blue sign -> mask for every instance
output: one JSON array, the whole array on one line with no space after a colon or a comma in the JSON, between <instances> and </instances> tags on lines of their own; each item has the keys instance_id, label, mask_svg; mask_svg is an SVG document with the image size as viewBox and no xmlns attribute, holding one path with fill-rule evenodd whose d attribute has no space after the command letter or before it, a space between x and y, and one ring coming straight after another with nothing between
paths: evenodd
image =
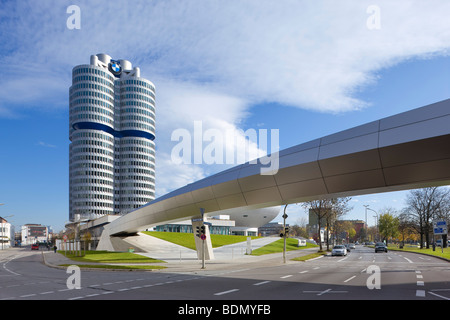
<instances>
[{"instance_id":1,"label":"blue sign","mask_svg":"<svg viewBox=\"0 0 450 320\"><path fill-rule=\"evenodd\" d=\"M443 235L447 234L447 224L445 220L443 221L435 221L433 230L435 235Z\"/></svg>"}]
</instances>

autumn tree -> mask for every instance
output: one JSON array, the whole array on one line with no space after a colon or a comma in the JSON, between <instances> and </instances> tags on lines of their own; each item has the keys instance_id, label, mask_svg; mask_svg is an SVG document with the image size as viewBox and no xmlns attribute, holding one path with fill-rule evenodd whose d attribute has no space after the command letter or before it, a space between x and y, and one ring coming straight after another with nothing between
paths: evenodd
<instances>
[{"instance_id":1,"label":"autumn tree","mask_svg":"<svg viewBox=\"0 0 450 320\"><path fill-rule=\"evenodd\" d=\"M384 213L380 214L378 226L380 236L385 240L387 245L389 239L395 238L398 237L399 233L399 219L396 217L394 215L390 210L388 210Z\"/></svg>"}]
</instances>

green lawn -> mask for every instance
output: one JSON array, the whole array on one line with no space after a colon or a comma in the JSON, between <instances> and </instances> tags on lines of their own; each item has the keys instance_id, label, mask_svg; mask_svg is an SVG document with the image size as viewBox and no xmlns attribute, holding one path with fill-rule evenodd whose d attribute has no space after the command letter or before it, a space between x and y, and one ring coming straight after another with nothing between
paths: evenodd
<instances>
[{"instance_id":1,"label":"green lawn","mask_svg":"<svg viewBox=\"0 0 450 320\"><path fill-rule=\"evenodd\" d=\"M321 251L323 252L318 252L306 255L291 259L293 261L304 261L315 258L328 254L327 253L326 251Z\"/></svg>"},{"instance_id":2,"label":"green lawn","mask_svg":"<svg viewBox=\"0 0 450 320\"><path fill-rule=\"evenodd\" d=\"M138 254L127 252L119 252L97 251L86 251L85 255L81 257L71 254L67 252L66 256L72 260L81 262L106 263L160 263L165 261L150 258ZM64 251L57 251L60 253L64 255Z\"/></svg>"},{"instance_id":3,"label":"green lawn","mask_svg":"<svg viewBox=\"0 0 450 320\"><path fill-rule=\"evenodd\" d=\"M252 251L252 255L258 256L266 254L276 253L280 253L283 252L284 243L284 239L280 239L260 248L256 249ZM291 238L287 238L286 241L286 251L297 250L299 250L307 248L318 247L317 245L312 245L314 244L307 243L307 245L303 247L297 247L298 241L299 240Z\"/></svg>"},{"instance_id":4,"label":"green lawn","mask_svg":"<svg viewBox=\"0 0 450 320\"><path fill-rule=\"evenodd\" d=\"M414 252L427 254L431 255L445 258L449 260L450 260L450 248L444 248L443 253L441 247L436 247L435 251L434 252L432 248L426 249L427 248L421 249L416 247L410 246L405 245L403 249L399 249L395 246L388 246L388 250L405 251Z\"/></svg>"},{"instance_id":5,"label":"green lawn","mask_svg":"<svg viewBox=\"0 0 450 320\"><path fill-rule=\"evenodd\" d=\"M133 270L137 269L142 270L165 269L166 268L165 266L149 265L108 265L96 264L98 265L91 264L93 265L87 264L81 264L77 265L81 268L98 269L111 269L118 270L116 269L129 270ZM64 266L68 267L72 265L70 264L62 264L59 266Z\"/></svg>"},{"instance_id":6,"label":"green lawn","mask_svg":"<svg viewBox=\"0 0 450 320\"><path fill-rule=\"evenodd\" d=\"M195 235L191 233L160 232L156 231L146 231L142 233L179 245L195 250ZM247 240L247 236L223 235L211 234L211 240L213 248L221 247L222 246L236 243L243 242ZM261 237L251 237L252 239L256 239Z\"/></svg>"}]
</instances>

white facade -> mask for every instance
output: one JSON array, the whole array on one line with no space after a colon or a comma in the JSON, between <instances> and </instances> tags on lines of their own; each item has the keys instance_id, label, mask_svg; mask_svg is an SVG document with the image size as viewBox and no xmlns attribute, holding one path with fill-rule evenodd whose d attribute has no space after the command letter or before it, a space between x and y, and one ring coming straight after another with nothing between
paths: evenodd
<instances>
[{"instance_id":1,"label":"white facade","mask_svg":"<svg viewBox=\"0 0 450 320\"><path fill-rule=\"evenodd\" d=\"M6 249L12 246L13 246L14 240L14 230L13 226L4 219L0 217L0 250Z\"/></svg>"},{"instance_id":2,"label":"white facade","mask_svg":"<svg viewBox=\"0 0 450 320\"><path fill-rule=\"evenodd\" d=\"M125 214L153 200L155 188L155 145L153 141L155 137L155 88L152 82L140 77L140 69L134 66L128 60L114 60L106 54L91 55L90 65L80 65L73 68L70 92L70 117L69 138L71 142L69 148L70 155L69 184L69 218L72 222L78 215L82 218L94 215L99 216L110 214Z\"/></svg>"},{"instance_id":3,"label":"white facade","mask_svg":"<svg viewBox=\"0 0 450 320\"><path fill-rule=\"evenodd\" d=\"M48 227L37 224L26 224L21 227L21 244L24 245L30 245L36 243L43 242L47 242L49 239Z\"/></svg>"}]
</instances>

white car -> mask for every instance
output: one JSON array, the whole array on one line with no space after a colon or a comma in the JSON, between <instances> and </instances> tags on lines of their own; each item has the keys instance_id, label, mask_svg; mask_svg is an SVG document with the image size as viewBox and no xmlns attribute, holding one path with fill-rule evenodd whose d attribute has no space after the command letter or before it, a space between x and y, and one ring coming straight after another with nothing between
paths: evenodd
<instances>
[{"instance_id":1,"label":"white car","mask_svg":"<svg viewBox=\"0 0 450 320\"><path fill-rule=\"evenodd\" d=\"M345 256L347 255L347 250L345 246L343 245L337 245L333 247L331 255L334 256L338 255Z\"/></svg>"}]
</instances>

